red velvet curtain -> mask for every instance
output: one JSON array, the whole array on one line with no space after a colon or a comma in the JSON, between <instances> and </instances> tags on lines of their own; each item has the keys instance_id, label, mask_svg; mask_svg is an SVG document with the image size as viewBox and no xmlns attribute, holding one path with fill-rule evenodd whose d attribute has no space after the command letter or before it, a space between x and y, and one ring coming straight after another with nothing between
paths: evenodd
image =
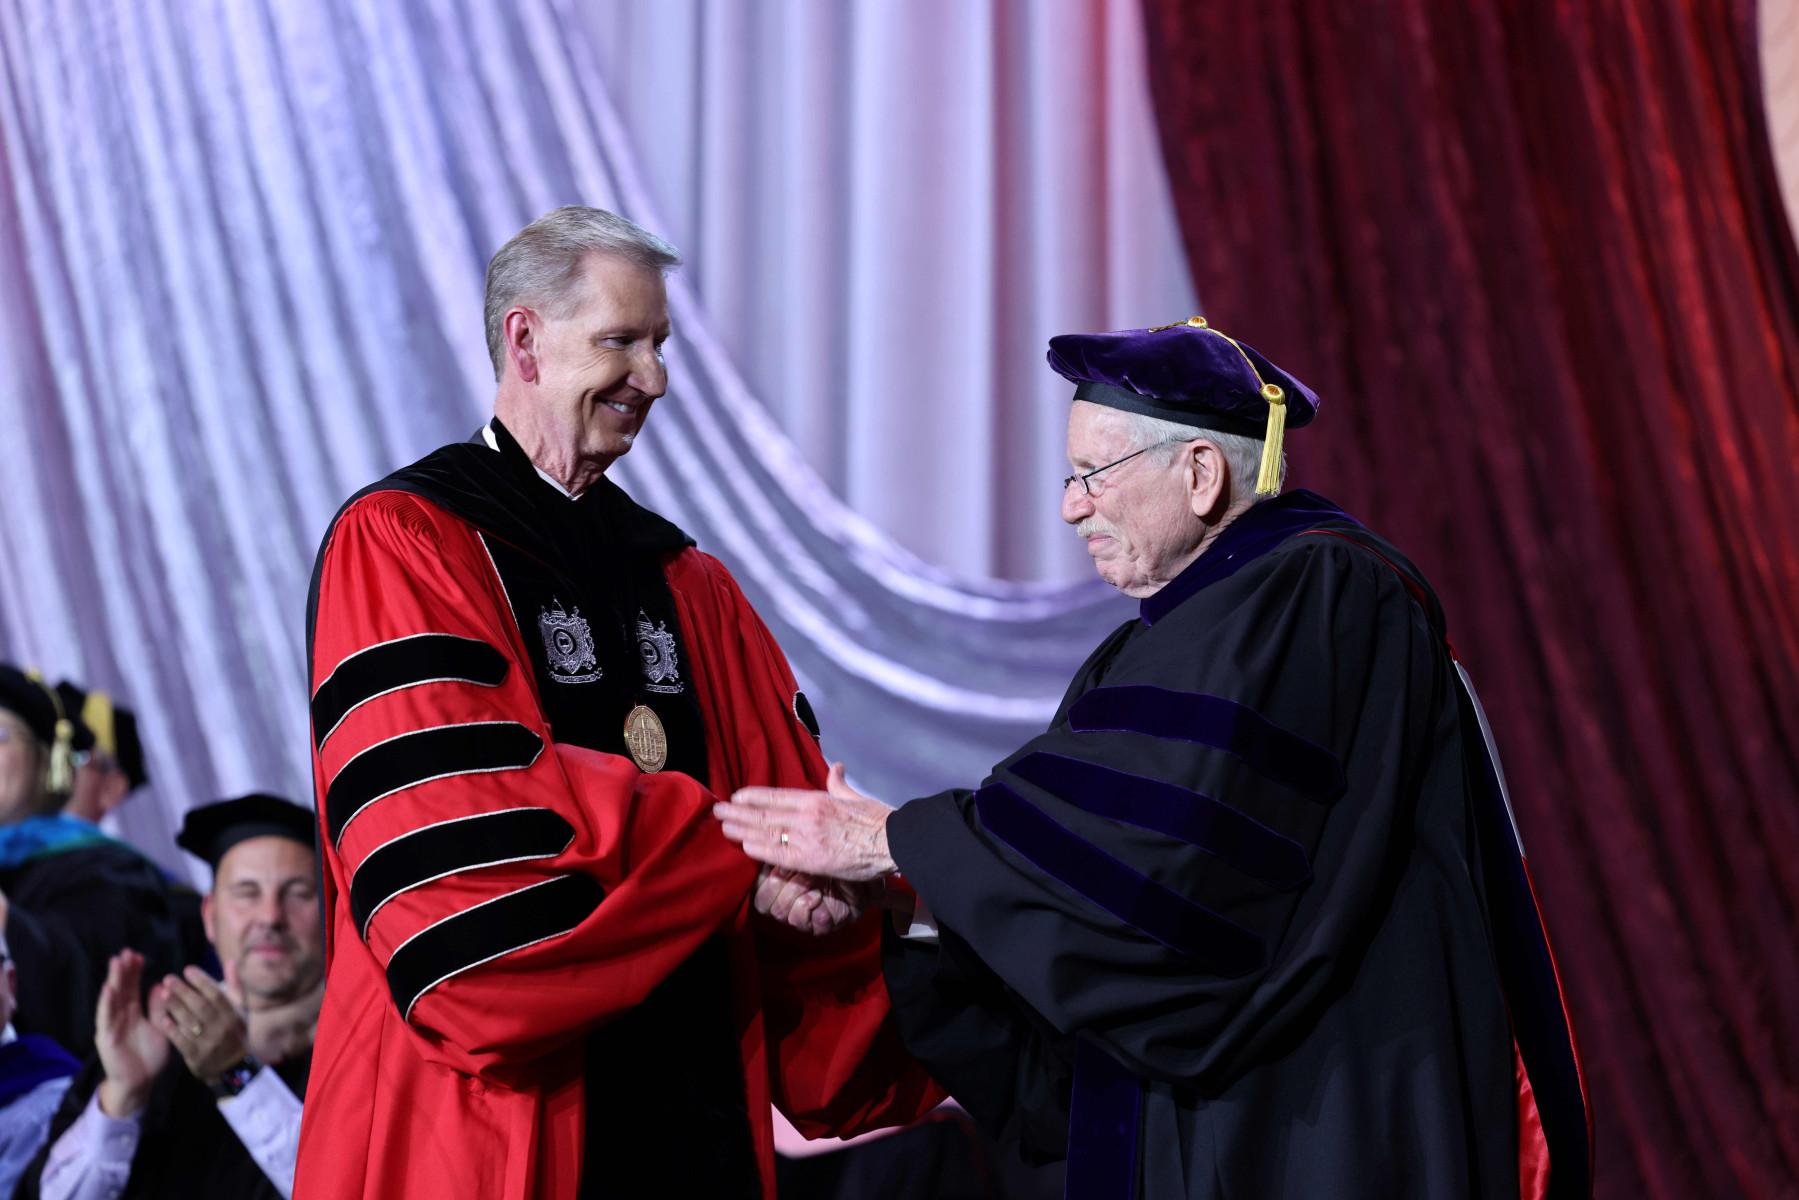
<instances>
[{"instance_id":1,"label":"red velvet curtain","mask_svg":"<svg viewBox=\"0 0 1799 1200\"><path fill-rule=\"evenodd\" d=\"M1490 709L1576 1023L1596 1112L1599 1193L1607 1198L1799 1195L1799 446L1799 275L1764 133L1751 6L1683 0L1211 4L1145 0L1152 90L1199 295L1209 319L1296 372L1324 397L1319 422L1289 439L1295 482L1329 494L1412 554L1443 594L1454 637ZM1145 325L1186 314L1143 313Z\"/></svg>"}]
</instances>

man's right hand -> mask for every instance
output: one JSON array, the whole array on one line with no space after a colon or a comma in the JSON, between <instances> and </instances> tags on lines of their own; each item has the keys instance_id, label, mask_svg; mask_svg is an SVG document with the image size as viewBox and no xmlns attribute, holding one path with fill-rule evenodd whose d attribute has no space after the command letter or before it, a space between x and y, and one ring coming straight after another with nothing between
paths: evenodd
<instances>
[{"instance_id":1,"label":"man's right hand","mask_svg":"<svg viewBox=\"0 0 1799 1200\"><path fill-rule=\"evenodd\" d=\"M140 995L144 959L140 953L125 949L109 959L107 978L101 990L96 1015L95 1044L106 1075L98 1091L100 1108L114 1118L130 1117L145 1108L152 1083L170 1059L170 1044L156 1025L161 1012L147 1012ZM151 1009L162 1008L160 988L150 999Z\"/></svg>"},{"instance_id":2,"label":"man's right hand","mask_svg":"<svg viewBox=\"0 0 1799 1200\"><path fill-rule=\"evenodd\" d=\"M851 884L765 866L758 877L753 903L756 910L796 929L818 935L829 933L859 918L870 902L871 892L865 885Z\"/></svg>"}]
</instances>

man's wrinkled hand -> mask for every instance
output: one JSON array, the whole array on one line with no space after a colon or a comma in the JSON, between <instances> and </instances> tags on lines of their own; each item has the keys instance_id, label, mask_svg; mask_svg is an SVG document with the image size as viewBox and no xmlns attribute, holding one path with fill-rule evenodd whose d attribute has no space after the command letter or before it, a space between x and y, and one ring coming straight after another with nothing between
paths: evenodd
<instances>
[{"instance_id":1,"label":"man's wrinkled hand","mask_svg":"<svg viewBox=\"0 0 1799 1200\"><path fill-rule=\"evenodd\" d=\"M799 930L822 936L857 920L878 897L880 889L878 884L852 884L841 880L821 879L808 875L765 866L759 877L753 901L755 910Z\"/></svg>"},{"instance_id":2,"label":"man's wrinkled hand","mask_svg":"<svg viewBox=\"0 0 1799 1200\"><path fill-rule=\"evenodd\" d=\"M737 790L730 801L713 806L726 837L739 843L752 859L790 872L858 883L877 880L897 869L887 850L886 823L892 811L886 804L849 789L840 763L832 765L828 791L754 787Z\"/></svg>"}]
</instances>

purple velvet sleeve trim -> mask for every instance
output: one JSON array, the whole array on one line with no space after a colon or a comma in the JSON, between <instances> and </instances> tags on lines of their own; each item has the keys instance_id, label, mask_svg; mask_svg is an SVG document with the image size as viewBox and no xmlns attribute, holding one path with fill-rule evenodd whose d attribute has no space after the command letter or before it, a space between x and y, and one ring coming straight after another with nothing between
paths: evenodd
<instances>
[{"instance_id":1,"label":"purple velvet sleeve trim","mask_svg":"<svg viewBox=\"0 0 1799 1200\"><path fill-rule=\"evenodd\" d=\"M1346 775L1339 760L1327 750L1272 723L1251 708L1215 695L1168 690L1151 686L1134 685L1096 688L1078 698L1068 712L1069 727L1078 732L1121 731L1212 746L1235 756L1260 775L1320 802L1333 802L1346 790Z\"/></svg>"},{"instance_id":2,"label":"purple velvet sleeve trim","mask_svg":"<svg viewBox=\"0 0 1799 1200\"><path fill-rule=\"evenodd\" d=\"M1252 973L1265 963L1263 941L1240 926L1158 884L1062 826L1005 785L996 783L983 788L974 796L977 812L986 829L1042 870L1120 920L1221 976L1236 977Z\"/></svg>"},{"instance_id":3,"label":"purple velvet sleeve trim","mask_svg":"<svg viewBox=\"0 0 1799 1200\"><path fill-rule=\"evenodd\" d=\"M1196 847L1279 890L1292 890L1311 880L1311 866L1301 846L1241 812L1210 797L1166 782L1059 755L1033 753L1013 764L1010 773L1085 811L1166 835Z\"/></svg>"},{"instance_id":4,"label":"purple velvet sleeve trim","mask_svg":"<svg viewBox=\"0 0 1799 1200\"><path fill-rule=\"evenodd\" d=\"M1071 1198L1104 1197L1132 1200L1138 1195L1138 1164L1143 1091L1141 1082L1087 1039L1077 1042L1073 1079L1064 1195Z\"/></svg>"}]
</instances>

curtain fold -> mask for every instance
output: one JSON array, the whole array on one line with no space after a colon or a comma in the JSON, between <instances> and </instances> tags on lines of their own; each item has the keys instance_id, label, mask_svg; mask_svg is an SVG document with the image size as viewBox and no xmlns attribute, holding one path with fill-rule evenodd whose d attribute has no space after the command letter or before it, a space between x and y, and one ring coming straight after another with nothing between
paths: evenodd
<instances>
[{"instance_id":1,"label":"curtain fold","mask_svg":"<svg viewBox=\"0 0 1799 1200\"><path fill-rule=\"evenodd\" d=\"M119 814L122 831L170 865L194 869L171 844L186 807L252 788L309 796L302 616L311 556L342 497L485 420L493 388L482 332L482 272L492 251L530 218L568 201L609 206L676 239L692 264L672 278L671 390L618 477L730 564L790 655L824 722L827 746L871 790L895 801L980 777L1049 716L1077 662L1130 607L1097 581L1054 513L1067 392L1040 362L1049 332L1184 313L1192 304L1141 71L1140 14L1131 0L865 6L442 0L0 1L0 422L10 441L0 479L0 655L113 690L140 713L153 785Z\"/></svg>"},{"instance_id":2,"label":"curtain fold","mask_svg":"<svg viewBox=\"0 0 1799 1200\"><path fill-rule=\"evenodd\" d=\"M1320 422L1290 440L1296 482L1323 490L1404 546L1442 591L1455 640L1488 702L1588 1064L1597 1117L1600 1193L1607 1197L1788 1196L1799 1171L1799 362L1799 276L1763 127L1751 6L1687 2L1448 6L1403 0L1378 11L1285 2L1247 10L1145 0L1153 96L1196 284L1212 322L1288 365L1325 397Z\"/></svg>"},{"instance_id":3,"label":"curtain fold","mask_svg":"<svg viewBox=\"0 0 1799 1200\"><path fill-rule=\"evenodd\" d=\"M727 0L590 0L575 11L637 158L648 198L692 264L685 274L728 357L834 493L916 555L968 577L1055 580L1086 579L1092 566L1056 516L1055 486L1062 475L1066 386L1043 366L1046 338L1062 331L1144 325L1186 316L1193 303L1150 109L1136 0L790 0L766 5Z\"/></svg>"}]
</instances>

